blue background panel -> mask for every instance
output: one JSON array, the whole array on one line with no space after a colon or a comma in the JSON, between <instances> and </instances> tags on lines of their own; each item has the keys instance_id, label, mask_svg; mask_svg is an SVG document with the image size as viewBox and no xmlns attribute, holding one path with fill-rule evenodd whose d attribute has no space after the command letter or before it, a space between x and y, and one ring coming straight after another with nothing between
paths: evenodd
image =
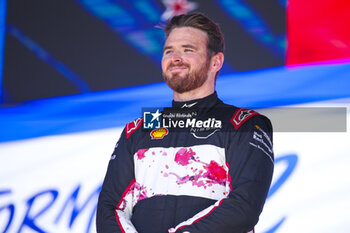
<instances>
[{"instance_id":1,"label":"blue background panel","mask_svg":"<svg viewBox=\"0 0 350 233\"><path fill-rule=\"evenodd\" d=\"M172 92L164 82L146 85L84 94L30 101L17 106L0 108L0 142L55 134L59 134L113 127L123 126L128 122L141 116L142 107L162 107L171 105L172 97ZM282 106L294 104L350 97L350 64L338 64L334 65L313 66L294 68L279 67L265 70L254 71L220 76L217 82L217 91L220 98L226 102L240 107L259 108Z\"/></svg>"}]
</instances>

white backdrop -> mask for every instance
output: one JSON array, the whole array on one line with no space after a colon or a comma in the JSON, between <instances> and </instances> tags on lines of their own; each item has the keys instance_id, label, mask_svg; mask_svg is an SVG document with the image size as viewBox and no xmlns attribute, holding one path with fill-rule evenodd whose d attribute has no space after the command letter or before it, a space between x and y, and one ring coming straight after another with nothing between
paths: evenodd
<instances>
[{"instance_id":1,"label":"white backdrop","mask_svg":"<svg viewBox=\"0 0 350 233\"><path fill-rule=\"evenodd\" d=\"M0 143L0 232L29 232L82 233L95 232L95 211L99 189L102 183L111 153L122 129L118 128L111 129L36 138L32 139ZM307 232L327 233L331 232L344 233L349 232L350 223L348 211L350 207L350 135L348 126L347 132L315 133L298 133L278 132L274 133L275 169L272 187L273 192L268 198L259 222L256 228L256 232L279 232L284 233ZM347 106L349 111L350 107L348 103L328 104L326 106ZM346 118L349 122L349 113Z\"/></svg>"}]
</instances>

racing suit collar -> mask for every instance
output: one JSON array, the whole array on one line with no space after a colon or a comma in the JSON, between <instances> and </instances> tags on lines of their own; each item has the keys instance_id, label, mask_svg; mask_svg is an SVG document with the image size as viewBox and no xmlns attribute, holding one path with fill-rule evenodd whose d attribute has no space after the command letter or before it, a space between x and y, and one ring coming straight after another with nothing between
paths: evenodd
<instances>
[{"instance_id":1,"label":"racing suit collar","mask_svg":"<svg viewBox=\"0 0 350 233\"><path fill-rule=\"evenodd\" d=\"M218 97L216 91L214 93L205 97L200 99L196 99L187 101L172 101L172 107L175 108L191 109L204 108L209 108L213 106L217 103L218 99Z\"/></svg>"}]
</instances>

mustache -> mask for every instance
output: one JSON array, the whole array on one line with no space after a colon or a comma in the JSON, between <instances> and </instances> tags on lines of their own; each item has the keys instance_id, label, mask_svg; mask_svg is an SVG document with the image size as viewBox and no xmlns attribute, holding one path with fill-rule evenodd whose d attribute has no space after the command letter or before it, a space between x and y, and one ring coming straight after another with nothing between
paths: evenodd
<instances>
[{"instance_id":1,"label":"mustache","mask_svg":"<svg viewBox=\"0 0 350 233\"><path fill-rule=\"evenodd\" d=\"M180 62L182 63L173 64L175 63L170 63L167 68L168 70L174 67L184 67L182 66L189 68L190 68L190 65L186 63Z\"/></svg>"}]
</instances>

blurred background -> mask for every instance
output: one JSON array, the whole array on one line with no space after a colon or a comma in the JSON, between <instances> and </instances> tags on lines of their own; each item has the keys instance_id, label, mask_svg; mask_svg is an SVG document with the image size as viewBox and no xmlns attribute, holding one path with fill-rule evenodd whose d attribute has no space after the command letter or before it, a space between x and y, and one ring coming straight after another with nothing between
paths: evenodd
<instances>
[{"instance_id":1,"label":"blurred background","mask_svg":"<svg viewBox=\"0 0 350 233\"><path fill-rule=\"evenodd\" d=\"M225 62L217 82L217 91L220 98L229 104L256 109L270 117L274 126L275 172L270 192L255 232L282 232L347 232L350 226L347 210L350 206L350 137L348 124L350 101L350 4L347 0L268 0L262 1L242 0L80 0L46 1L40 0L0 0L0 232L95 232L95 216L97 199L111 153L125 124L140 116L142 107L170 106L173 92L163 83L160 64L165 36L161 28L169 18L178 14L196 11L203 12L220 25L226 40ZM301 116L288 114L275 116L272 109L292 109L296 107L308 109L324 109ZM297 128L303 123L319 122L312 128ZM291 127L280 127L282 121Z\"/></svg>"}]
</instances>

